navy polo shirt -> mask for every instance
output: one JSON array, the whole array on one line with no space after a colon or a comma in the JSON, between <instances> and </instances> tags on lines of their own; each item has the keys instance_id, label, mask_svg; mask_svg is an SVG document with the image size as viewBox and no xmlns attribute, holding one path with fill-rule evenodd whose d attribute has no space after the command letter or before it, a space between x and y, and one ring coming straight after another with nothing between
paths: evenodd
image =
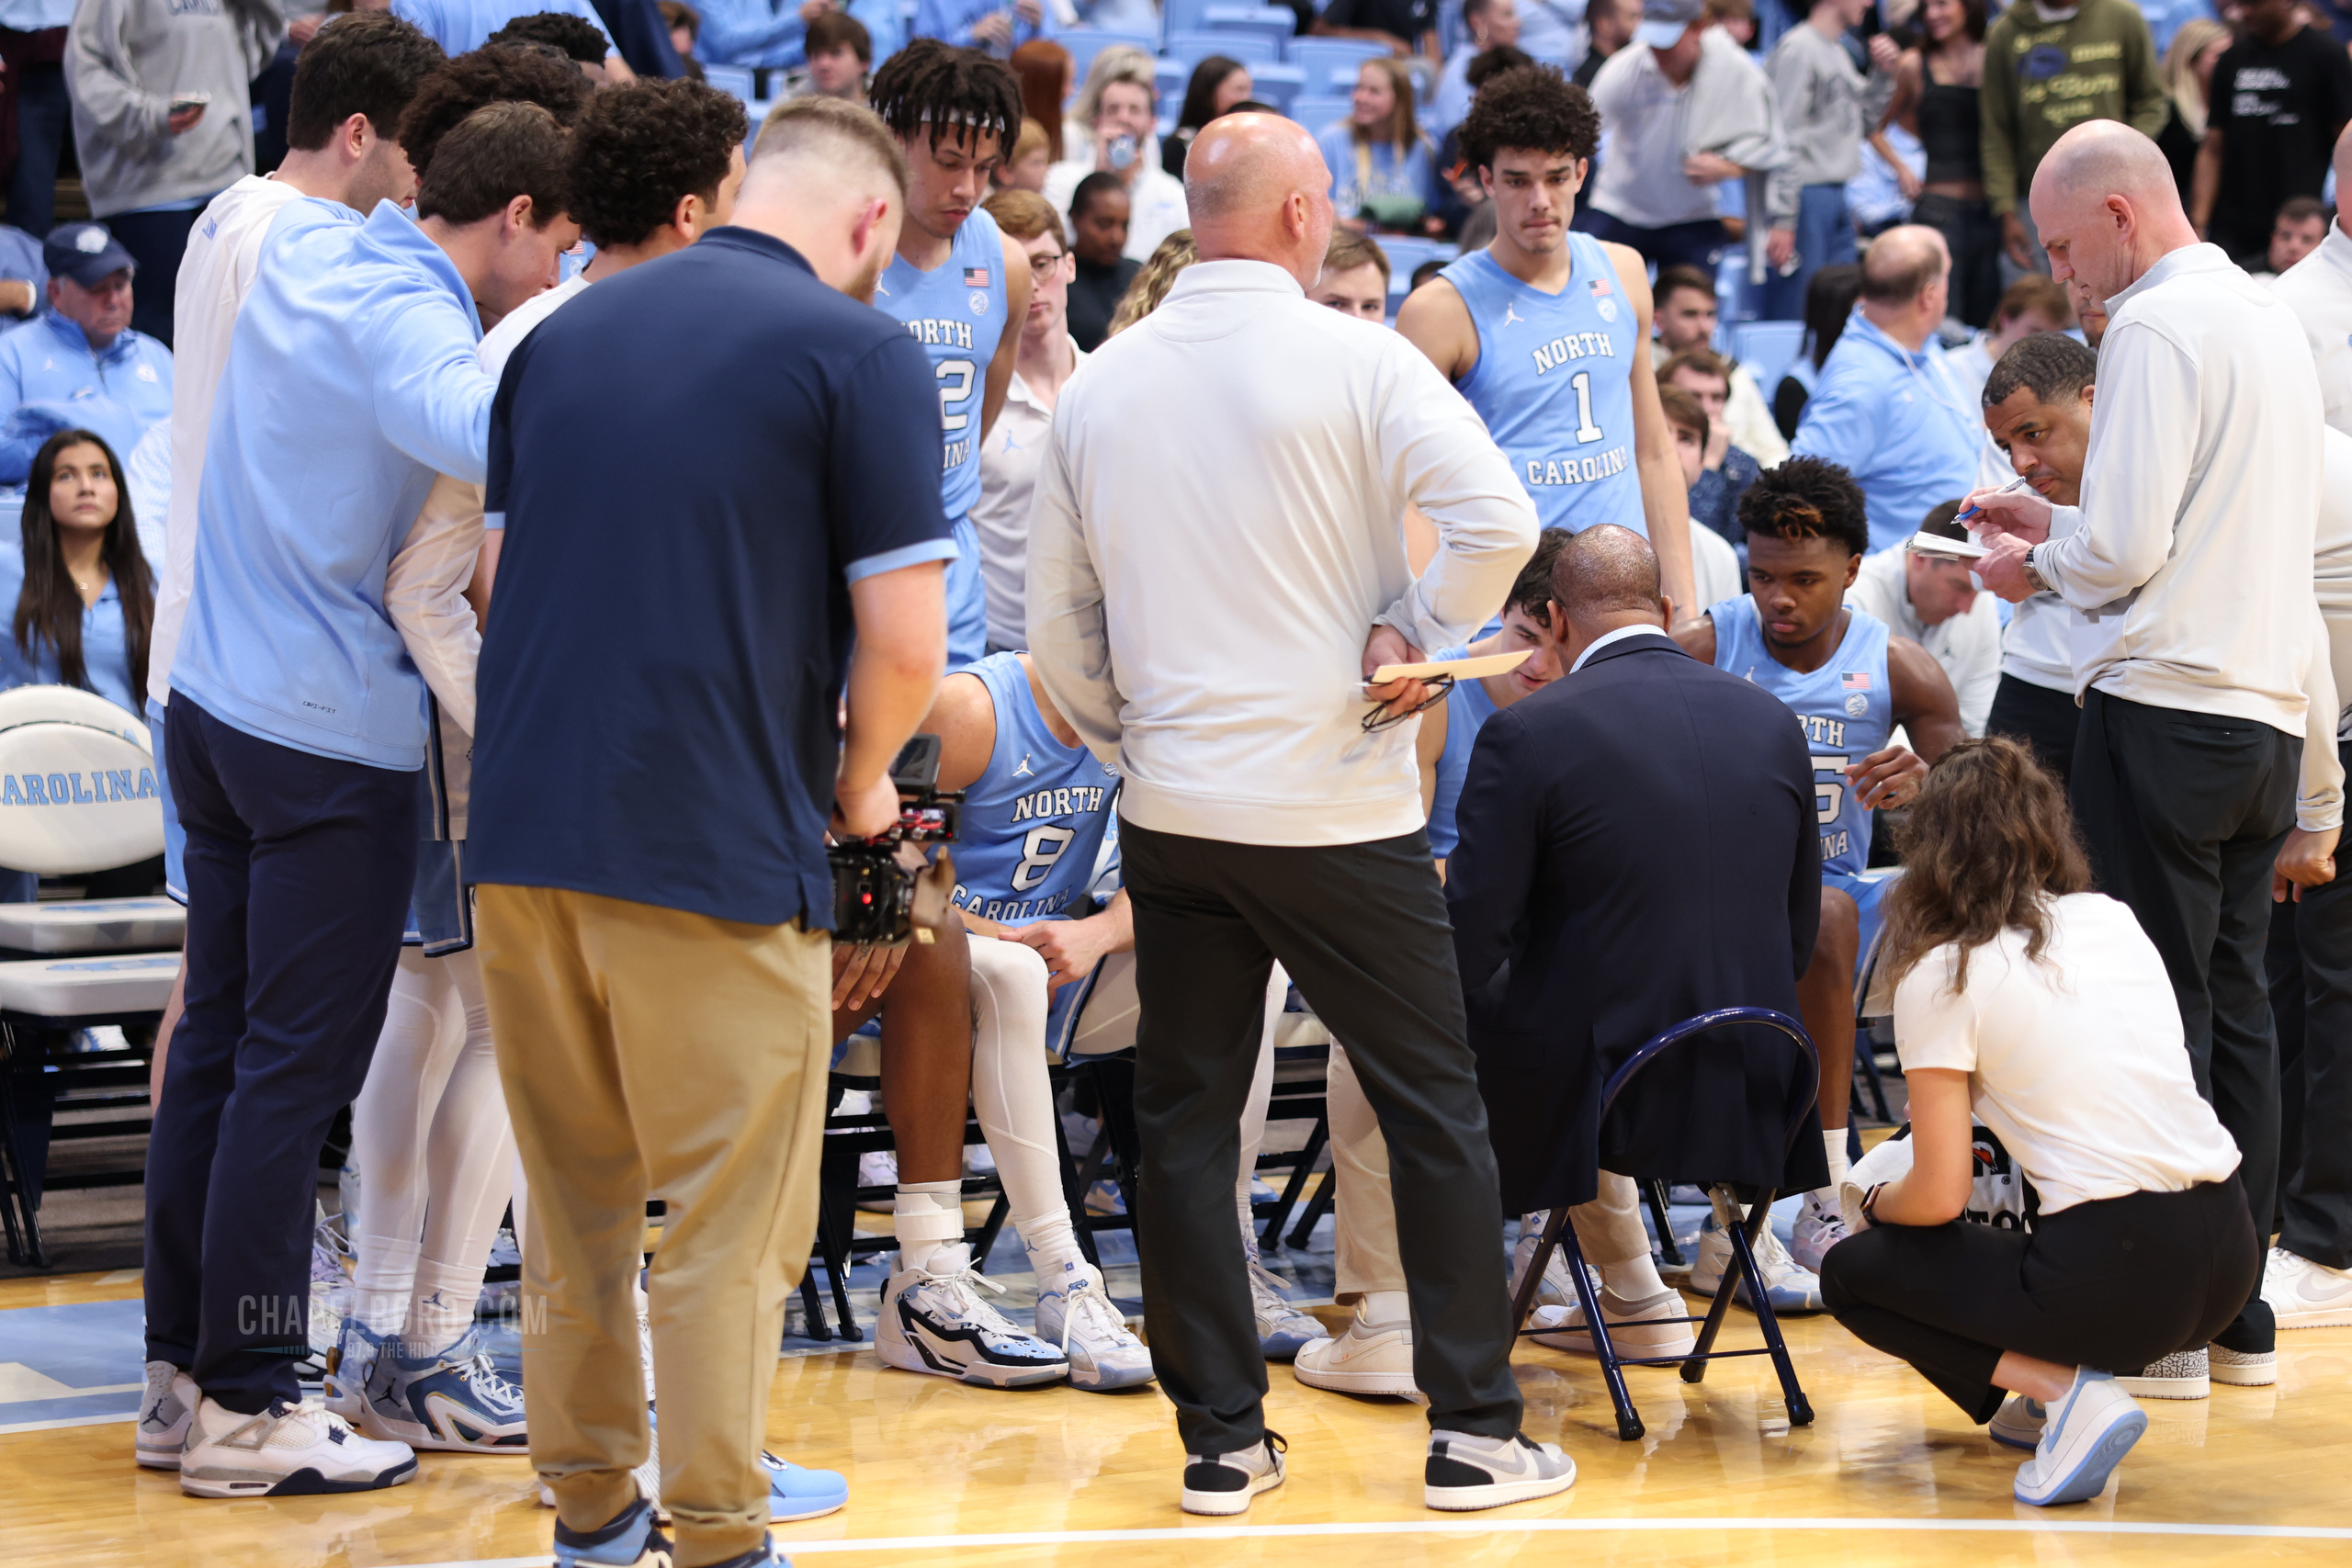
<instances>
[{"instance_id":1,"label":"navy polo shirt","mask_svg":"<svg viewBox=\"0 0 2352 1568\"><path fill-rule=\"evenodd\" d=\"M506 529L481 664L469 852L476 882L570 889L763 925L831 926L831 891L823 842L839 758L836 716L854 628L847 586L855 577L955 555L937 481L940 403L925 355L896 321L823 285L791 247L754 231L730 227L586 289L525 338L508 361L492 411L485 510Z\"/></svg>"}]
</instances>

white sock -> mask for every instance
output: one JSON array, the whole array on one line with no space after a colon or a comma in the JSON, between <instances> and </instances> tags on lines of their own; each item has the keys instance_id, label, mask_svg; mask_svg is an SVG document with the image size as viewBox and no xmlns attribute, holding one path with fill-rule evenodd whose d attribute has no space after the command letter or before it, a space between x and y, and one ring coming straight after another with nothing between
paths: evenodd
<instances>
[{"instance_id":1,"label":"white sock","mask_svg":"<svg viewBox=\"0 0 2352 1568\"><path fill-rule=\"evenodd\" d=\"M1621 1300L1630 1302L1646 1301L1665 1292L1666 1286L1657 1269L1654 1258L1650 1254L1645 1253L1633 1260L1600 1266L1605 1287Z\"/></svg>"},{"instance_id":2,"label":"white sock","mask_svg":"<svg viewBox=\"0 0 2352 1568\"><path fill-rule=\"evenodd\" d=\"M411 1359L444 1351L455 1344L470 1329L482 1282L483 1266L445 1263L421 1258L416 1267L412 1296L405 1306L406 1321L401 1332L402 1344Z\"/></svg>"},{"instance_id":3,"label":"white sock","mask_svg":"<svg viewBox=\"0 0 2352 1568\"><path fill-rule=\"evenodd\" d=\"M1369 1326L1385 1327L1410 1324L1409 1298L1408 1292L1401 1291L1365 1292L1360 1298L1357 1308L1358 1320Z\"/></svg>"},{"instance_id":4,"label":"white sock","mask_svg":"<svg viewBox=\"0 0 2352 1568\"><path fill-rule=\"evenodd\" d=\"M898 1240L901 1268L941 1271L931 1268L941 1250L962 1244L964 1233L960 1179L935 1182L898 1185L894 1204L894 1229Z\"/></svg>"},{"instance_id":5,"label":"white sock","mask_svg":"<svg viewBox=\"0 0 2352 1568\"><path fill-rule=\"evenodd\" d=\"M373 1334L379 1336L400 1332L406 1315L422 1248L421 1237L381 1236L364 1233L354 1236L355 1266L353 1314Z\"/></svg>"},{"instance_id":6,"label":"white sock","mask_svg":"<svg viewBox=\"0 0 2352 1568\"><path fill-rule=\"evenodd\" d=\"M1824 1145L1829 1174L1828 1184L1817 1193L1829 1207L1838 1207L1838 1192L1849 1168L1848 1155L1848 1128L1840 1127L1834 1130L1825 1129L1823 1134Z\"/></svg>"}]
</instances>

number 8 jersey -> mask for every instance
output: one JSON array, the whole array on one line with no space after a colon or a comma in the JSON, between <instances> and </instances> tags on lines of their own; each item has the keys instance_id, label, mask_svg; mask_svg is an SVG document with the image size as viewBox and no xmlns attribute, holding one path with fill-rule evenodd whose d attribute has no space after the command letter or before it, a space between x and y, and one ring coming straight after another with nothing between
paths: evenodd
<instances>
[{"instance_id":1,"label":"number 8 jersey","mask_svg":"<svg viewBox=\"0 0 2352 1568\"><path fill-rule=\"evenodd\" d=\"M1544 527L1576 531L1611 522L1646 535L1634 446L1631 382L1634 355L1648 353L1616 270L1598 240L1572 230L1566 238L1571 260L1570 279L1556 297L1512 277L1484 247L1449 265L1442 275L1461 297L1479 336L1478 361L1456 387L1480 415L1528 491Z\"/></svg>"},{"instance_id":2,"label":"number 8 jersey","mask_svg":"<svg viewBox=\"0 0 2352 1568\"><path fill-rule=\"evenodd\" d=\"M1000 652L958 673L982 681L995 707L995 744L987 770L967 793L953 853L957 875L952 903L985 919L1015 927L1052 919L1076 919L1093 912L1085 900L1106 835L1112 832L1119 776L1083 746L1065 747L1047 728L1017 654Z\"/></svg>"},{"instance_id":3,"label":"number 8 jersey","mask_svg":"<svg viewBox=\"0 0 2352 1568\"><path fill-rule=\"evenodd\" d=\"M1844 773L1847 766L1887 747L1893 720L1887 671L1888 626L1860 609L1849 608L1849 625L1832 656L1818 670L1803 674L1777 661L1767 648L1752 596L1716 603L1710 611L1715 632L1715 667L1753 682L1781 700L1797 715L1813 757L1823 873L1856 875L1868 865L1872 814L1856 799Z\"/></svg>"}]
</instances>

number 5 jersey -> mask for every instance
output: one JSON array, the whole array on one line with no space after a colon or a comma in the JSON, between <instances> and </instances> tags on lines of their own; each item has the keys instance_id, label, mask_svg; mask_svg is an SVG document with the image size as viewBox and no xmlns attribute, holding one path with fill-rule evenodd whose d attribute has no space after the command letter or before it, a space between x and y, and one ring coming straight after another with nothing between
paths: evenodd
<instances>
[{"instance_id":1,"label":"number 5 jersey","mask_svg":"<svg viewBox=\"0 0 2352 1568\"><path fill-rule=\"evenodd\" d=\"M1861 610L1852 608L1847 631L1829 659L1814 672L1797 672L1776 660L1767 648L1753 597L1744 596L1716 604L1710 611L1716 635L1715 667L1753 682L1780 699L1798 716L1814 761L1823 874L1856 876L1868 865L1872 814L1856 799L1844 770L1887 745L1893 722L1887 670L1888 626Z\"/></svg>"}]
</instances>

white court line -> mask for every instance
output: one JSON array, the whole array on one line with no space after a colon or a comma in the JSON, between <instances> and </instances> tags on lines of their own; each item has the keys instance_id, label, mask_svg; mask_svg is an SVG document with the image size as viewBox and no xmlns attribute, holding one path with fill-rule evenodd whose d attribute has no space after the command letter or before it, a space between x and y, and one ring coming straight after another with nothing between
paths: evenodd
<instances>
[{"instance_id":1,"label":"white court line","mask_svg":"<svg viewBox=\"0 0 2352 1568\"><path fill-rule=\"evenodd\" d=\"M136 1420L136 1410L120 1414L94 1416L13 1424L0 1424L0 1435L45 1431ZM143 1388L142 1384L124 1385L126 1389Z\"/></svg>"},{"instance_id":2,"label":"white court line","mask_svg":"<svg viewBox=\"0 0 2352 1568\"><path fill-rule=\"evenodd\" d=\"M790 1556L854 1552L973 1551L1001 1548L1214 1540L1272 1540L1396 1535L1486 1535L1561 1533L1741 1531L1900 1531L2197 1537L2352 1541L2352 1527L2054 1520L1765 1517L1394 1521L1284 1526L1202 1526L1157 1529L1020 1532L824 1540L777 1540L779 1550ZM548 1568L549 1557L535 1556L401 1565L405 1568Z\"/></svg>"}]
</instances>

